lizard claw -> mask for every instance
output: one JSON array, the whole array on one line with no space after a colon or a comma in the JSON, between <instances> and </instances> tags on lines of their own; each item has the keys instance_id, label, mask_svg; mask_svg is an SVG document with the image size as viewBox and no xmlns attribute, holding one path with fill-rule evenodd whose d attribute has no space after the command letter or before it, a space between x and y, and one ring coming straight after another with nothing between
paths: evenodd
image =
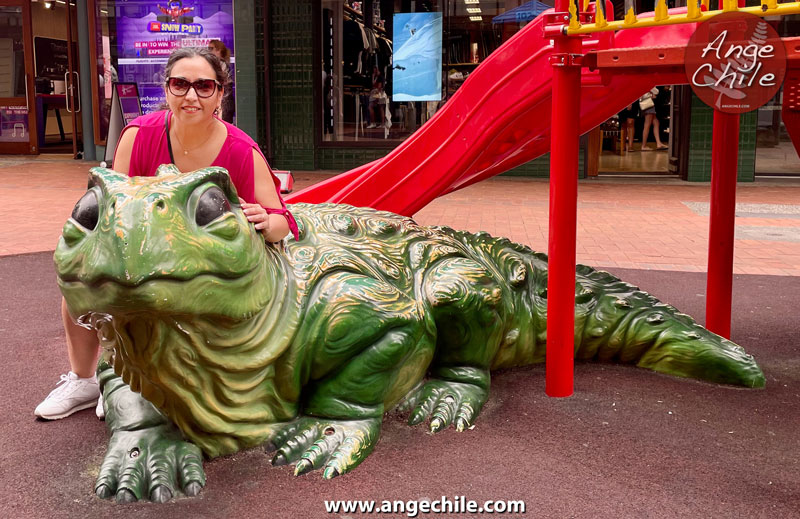
<instances>
[{"instance_id":1,"label":"lizard claw","mask_svg":"<svg viewBox=\"0 0 800 519\"><path fill-rule=\"evenodd\" d=\"M123 504L136 502L137 500L136 496L129 490L125 489L120 489L116 495L116 499L117 503Z\"/></svg>"},{"instance_id":2,"label":"lizard claw","mask_svg":"<svg viewBox=\"0 0 800 519\"><path fill-rule=\"evenodd\" d=\"M282 465L295 463L294 474L298 476L317 469L323 469L323 478L329 479L345 473L359 464L372 450L378 439L381 422L380 418L356 420L327 420L309 417L303 417L288 425L271 440L278 449L272 461L273 465Z\"/></svg>"},{"instance_id":3,"label":"lizard claw","mask_svg":"<svg viewBox=\"0 0 800 519\"><path fill-rule=\"evenodd\" d=\"M409 417L409 425L416 425L430 418L429 429L432 433L438 432L453 424L458 432L462 432L471 426L488 397L489 392L473 384L434 379L425 384L411 400L416 403Z\"/></svg>"}]
</instances>

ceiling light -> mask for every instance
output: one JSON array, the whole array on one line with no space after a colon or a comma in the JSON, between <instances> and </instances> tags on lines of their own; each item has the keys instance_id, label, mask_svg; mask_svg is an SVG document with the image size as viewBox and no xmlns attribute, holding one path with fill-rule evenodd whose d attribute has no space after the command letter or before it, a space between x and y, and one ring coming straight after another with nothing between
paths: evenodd
<instances>
[{"instance_id":1,"label":"ceiling light","mask_svg":"<svg viewBox=\"0 0 800 519\"><path fill-rule=\"evenodd\" d=\"M469 19L470 21L477 22L482 21L482 16L470 16Z\"/></svg>"},{"instance_id":2,"label":"ceiling light","mask_svg":"<svg viewBox=\"0 0 800 519\"><path fill-rule=\"evenodd\" d=\"M53 5L53 2L51 1L45 1L44 3L44 7L47 9L52 9Z\"/></svg>"},{"instance_id":3,"label":"ceiling light","mask_svg":"<svg viewBox=\"0 0 800 519\"><path fill-rule=\"evenodd\" d=\"M465 10L470 14L480 14L481 12L481 8L479 7L469 7Z\"/></svg>"},{"instance_id":4,"label":"ceiling light","mask_svg":"<svg viewBox=\"0 0 800 519\"><path fill-rule=\"evenodd\" d=\"M464 3L467 4L479 4L479 1L481 0L464 0Z\"/></svg>"}]
</instances>

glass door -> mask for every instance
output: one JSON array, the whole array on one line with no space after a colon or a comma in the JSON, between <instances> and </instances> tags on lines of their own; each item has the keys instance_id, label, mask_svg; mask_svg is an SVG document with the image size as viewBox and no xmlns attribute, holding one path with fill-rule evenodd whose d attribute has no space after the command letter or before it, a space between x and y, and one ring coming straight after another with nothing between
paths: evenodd
<instances>
[{"instance_id":1,"label":"glass door","mask_svg":"<svg viewBox=\"0 0 800 519\"><path fill-rule=\"evenodd\" d=\"M77 8L73 0L69 0L66 5L67 41L67 47L68 69L65 74L66 100L66 111L71 114L72 122L72 153L74 158L78 158L78 151L82 151L82 147L80 131L81 125L81 114L80 75L78 65L77 47L75 43L77 39L75 23L77 13L76 12Z\"/></svg>"},{"instance_id":2,"label":"glass door","mask_svg":"<svg viewBox=\"0 0 800 519\"><path fill-rule=\"evenodd\" d=\"M38 154L36 121L34 115L34 77L32 51L30 4L27 0L0 0L0 154Z\"/></svg>"}]
</instances>

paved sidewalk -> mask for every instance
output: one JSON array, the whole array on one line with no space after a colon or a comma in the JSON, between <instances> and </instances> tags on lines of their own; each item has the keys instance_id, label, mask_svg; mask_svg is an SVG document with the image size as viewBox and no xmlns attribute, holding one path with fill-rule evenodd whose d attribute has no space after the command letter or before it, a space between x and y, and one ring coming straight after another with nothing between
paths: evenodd
<instances>
[{"instance_id":1,"label":"paved sidewalk","mask_svg":"<svg viewBox=\"0 0 800 519\"><path fill-rule=\"evenodd\" d=\"M704 272L707 265L709 185L670 180L621 178L580 181L579 190L577 262L597 267L605 267ZM47 155L36 158L0 157L0 256L54 250L64 221L69 217L74 204L85 190L87 170L96 164ZM549 186L546 180L498 177L438 199L417 214L416 220L423 225L444 225L472 231L482 230L526 244L539 251L547 252ZM734 273L800 276L800 178L780 181L764 180L738 186ZM324 172L295 172L297 190L329 176Z\"/></svg>"}]
</instances>

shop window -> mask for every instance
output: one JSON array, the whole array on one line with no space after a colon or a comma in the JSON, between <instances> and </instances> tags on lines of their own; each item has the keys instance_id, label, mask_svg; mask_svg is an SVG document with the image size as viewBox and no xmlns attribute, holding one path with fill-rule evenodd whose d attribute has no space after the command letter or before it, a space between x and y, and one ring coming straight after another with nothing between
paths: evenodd
<instances>
[{"instance_id":1,"label":"shop window","mask_svg":"<svg viewBox=\"0 0 800 519\"><path fill-rule=\"evenodd\" d=\"M94 4L97 110L95 121L97 144L104 144L108 133L112 87L113 82L132 82L137 84L142 110L144 114L161 109L165 102L163 87L163 70L170 53L177 47L208 47L210 40L220 40L229 51L228 68L233 78L235 59L233 45L233 0L211 0L183 1L175 0L159 2L140 0L94 0ZM227 97L223 104L223 113L232 112L232 97Z\"/></svg>"},{"instance_id":2,"label":"shop window","mask_svg":"<svg viewBox=\"0 0 800 519\"><path fill-rule=\"evenodd\" d=\"M549 5L535 1L513 0L505 1L419 0L377 1L323 0L321 12L321 121L322 142L384 144L405 139L436 112L460 87L481 61Z\"/></svg>"}]
</instances>

